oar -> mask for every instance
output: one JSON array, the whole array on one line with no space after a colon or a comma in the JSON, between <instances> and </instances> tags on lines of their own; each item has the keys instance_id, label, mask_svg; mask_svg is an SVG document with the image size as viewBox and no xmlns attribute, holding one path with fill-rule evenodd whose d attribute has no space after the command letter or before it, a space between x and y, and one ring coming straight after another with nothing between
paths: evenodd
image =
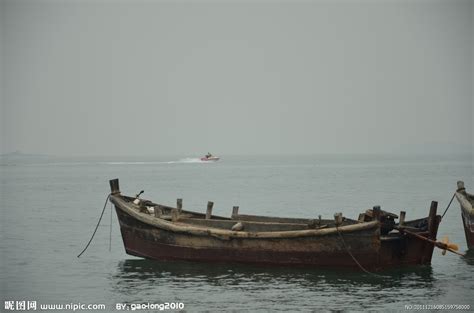
<instances>
[{"instance_id":1,"label":"oar","mask_svg":"<svg viewBox=\"0 0 474 313\"><path fill-rule=\"evenodd\" d=\"M398 230L408 234L417 238L431 243L437 247L443 250L446 250L464 257L464 253L463 255L455 250L458 250L458 246L455 244L447 242L439 242L428 238L417 234L407 230L402 227L396 227Z\"/></svg>"}]
</instances>

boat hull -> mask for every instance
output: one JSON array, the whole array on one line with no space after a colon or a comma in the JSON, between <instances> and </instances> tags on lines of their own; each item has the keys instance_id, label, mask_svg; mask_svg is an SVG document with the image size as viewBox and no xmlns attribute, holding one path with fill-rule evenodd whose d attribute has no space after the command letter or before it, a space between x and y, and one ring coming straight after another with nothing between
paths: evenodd
<instances>
[{"instance_id":1,"label":"boat hull","mask_svg":"<svg viewBox=\"0 0 474 313\"><path fill-rule=\"evenodd\" d=\"M382 237L382 241L379 261L381 265L380 267L387 268L403 266L420 265L424 265L431 264L432 257L434 249L434 245L410 236L403 236L401 237ZM418 233L425 237L429 237L429 233Z\"/></svg>"},{"instance_id":2,"label":"boat hull","mask_svg":"<svg viewBox=\"0 0 474 313\"><path fill-rule=\"evenodd\" d=\"M380 225L373 223L369 227L352 232L336 232L319 235L290 238L231 238L211 236L198 236L162 228L139 219L118 201L115 206L119 221L122 237L126 253L135 256L156 260L182 260L208 262L233 262L272 265L308 266L324 268L338 268L361 269L354 259L365 269L374 270L403 265L410 265L429 264L433 251L433 245L415 238L404 236L400 238L396 237L380 236Z\"/></svg>"},{"instance_id":3,"label":"boat hull","mask_svg":"<svg viewBox=\"0 0 474 313\"><path fill-rule=\"evenodd\" d=\"M117 213L120 223L121 232L126 252L131 255L158 260L173 260L177 259L194 261L215 262L230 262L270 264L279 265L307 265L327 267L340 267L357 268L357 266L344 249L341 241L337 233L322 238L318 237L313 237L278 239L259 239L233 238L228 240L211 237L201 237L177 233L155 227L137 220L117 208ZM378 265L374 260L379 256L380 242L377 238L379 233L378 226L355 234L343 234L345 243L350 248L361 265L372 268Z\"/></svg>"}]
</instances>

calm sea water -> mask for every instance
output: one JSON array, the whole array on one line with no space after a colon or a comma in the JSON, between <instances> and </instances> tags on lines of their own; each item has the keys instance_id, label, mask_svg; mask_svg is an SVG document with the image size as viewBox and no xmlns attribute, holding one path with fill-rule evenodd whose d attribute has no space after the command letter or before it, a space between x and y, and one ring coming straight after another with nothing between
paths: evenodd
<instances>
[{"instance_id":1,"label":"calm sea water","mask_svg":"<svg viewBox=\"0 0 474 313\"><path fill-rule=\"evenodd\" d=\"M177 198L184 198L184 208L204 211L208 200L214 201L215 214L229 216L233 205L240 205L240 213L303 217L333 217L334 212L341 212L348 217L356 218L359 213L375 205L396 213L406 209L408 219L426 216L432 199L439 202L438 212L443 213L454 191L457 180L464 180L468 190L474 191L473 157L329 156L303 157L225 157L217 163L204 164L194 159L166 158L3 158L0 167L1 185L0 298L2 311L4 300L35 300L39 304L95 303L107 304L107 311L114 311L116 303L146 303L183 302L187 311L303 311L372 310L405 311L405 305L432 304L469 304L474 311L474 254L463 257L451 254L442 256L439 250L435 250L431 266L406 268L382 272L383 277L375 277L364 273L331 271L306 268L259 267L234 264L206 264L187 262L159 262L143 260L125 254L116 219L108 207L92 244L81 258L76 257L88 241L96 224L109 189L108 180L119 177L122 193L132 195L143 189L145 198L169 205L175 204ZM458 204L455 200L440 226L439 237L447 236L465 252L466 247Z\"/></svg>"}]
</instances>

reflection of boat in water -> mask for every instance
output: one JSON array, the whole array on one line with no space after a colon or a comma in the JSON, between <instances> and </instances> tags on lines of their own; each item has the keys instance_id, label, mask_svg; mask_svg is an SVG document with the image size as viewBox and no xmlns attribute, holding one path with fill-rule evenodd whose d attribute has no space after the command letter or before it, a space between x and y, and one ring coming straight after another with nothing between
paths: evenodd
<instances>
[{"instance_id":1,"label":"reflection of boat in water","mask_svg":"<svg viewBox=\"0 0 474 313\"><path fill-rule=\"evenodd\" d=\"M150 285L155 284L157 278L173 281L180 280L184 283L189 282L208 284L214 286L220 286L228 284L235 285L240 283L261 285L288 284L293 284L307 288L320 288L324 285L333 287L337 286L345 288L350 285L360 288L364 286L374 288L397 288L406 286L431 289L433 280L433 270L431 266L397 268L385 271L383 276L373 276L358 272L345 272L342 277L340 271L297 267L266 267L235 263L220 263L209 266L205 263L181 261L169 262L164 262L142 259L130 259L118 262L118 271L114 276L122 283L126 281L136 281L145 282L149 279Z\"/></svg>"},{"instance_id":2,"label":"reflection of boat in water","mask_svg":"<svg viewBox=\"0 0 474 313\"><path fill-rule=\"evenodd\" d=\"M214 262L232 262L279 265L303 265L317 267L350 268L356 269L362 267L375 270L406 265L430 264L434 246L422 238L436 239L440 216L436 216L436 202L432 203L429 217L411 221L404 221L404 211L400 223L395 224L396 215L383 211L376 207L361 214L358 220L343 218L341 214L336 214L334 220L272 217L238 214L238 207L234 207L231 218L212 215L212 202L209 202L206 214L183 210L181 200L175 208L154 203L150 201L121 195L118 179L110 181L112 192L109 198L115 207L126 252L131 255L158 260L184 260Z\"/></svg>"},{"instance_id":3,"label":"reflection of boat in water","mask_svg":"<svg viewBox=\"0 0 474 313\"><path fill-rule=\"evenodd\" d=\"M199 160L209 162L217 161L221 158L211 155L213 154L209 153L207 154Z\"/></svg>"},{"instance_id":4,"label":"reflection of boat in water","mask_svg":"<svg viewBox=\"0 0 474 313\"><path fill-rule=\"evenodd\" d=\"M351 311L380 311L382 307L403 308L400 302L409 299L416 303L435 298L446 292L437 283L431 266L404 267L384 271L382 276L367 275L363 272L327 270L317 268L260 266L234 263L216 263L211 266L205 263L181 261L164 262L142 259L130 259L117 262L115 270L109 277L110 287L121 301L133 303L137 299L186 299L186 303L193 303L192 311L221 311L225 308L238 308L238 311L262 312L275 311L302 311L306 312L331 311L338 312L349 304ZM370 293L370 302L367 297Z\"/></svg>"},{"instance_id":5,"label":"reflection of boat in water","mask_svg":"<svg viewBox=\"0 0 474 313\"><path fill-rule=\"evenodd\" d=\"M461 213L465 235L467 243L468 249L474 249L474 195L467 193L464 186L464 182L458 180L457 185L457 190L455 195L461 207Z\"/></svg>"}]
</instances>

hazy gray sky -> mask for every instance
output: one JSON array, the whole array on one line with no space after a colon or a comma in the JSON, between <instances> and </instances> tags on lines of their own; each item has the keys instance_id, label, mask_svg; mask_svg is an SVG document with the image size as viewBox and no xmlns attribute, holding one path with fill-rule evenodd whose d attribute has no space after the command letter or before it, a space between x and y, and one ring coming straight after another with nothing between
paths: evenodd
<instances>
[{"instance_id":1,"label":"hazy gray sky","mask_svg":"<svg viewBox=\"0 0 474 313\"><path fill-rule=\"evenodd\" d=\"M472 145L473 139L474 1L247 1L243 2L74 1L1 1L1 152L19 151L57 155L175 155L194 156L210 151L216 154L317 153L363 153L394 152L440 145Z\"/></svg>"}]
</instances>

